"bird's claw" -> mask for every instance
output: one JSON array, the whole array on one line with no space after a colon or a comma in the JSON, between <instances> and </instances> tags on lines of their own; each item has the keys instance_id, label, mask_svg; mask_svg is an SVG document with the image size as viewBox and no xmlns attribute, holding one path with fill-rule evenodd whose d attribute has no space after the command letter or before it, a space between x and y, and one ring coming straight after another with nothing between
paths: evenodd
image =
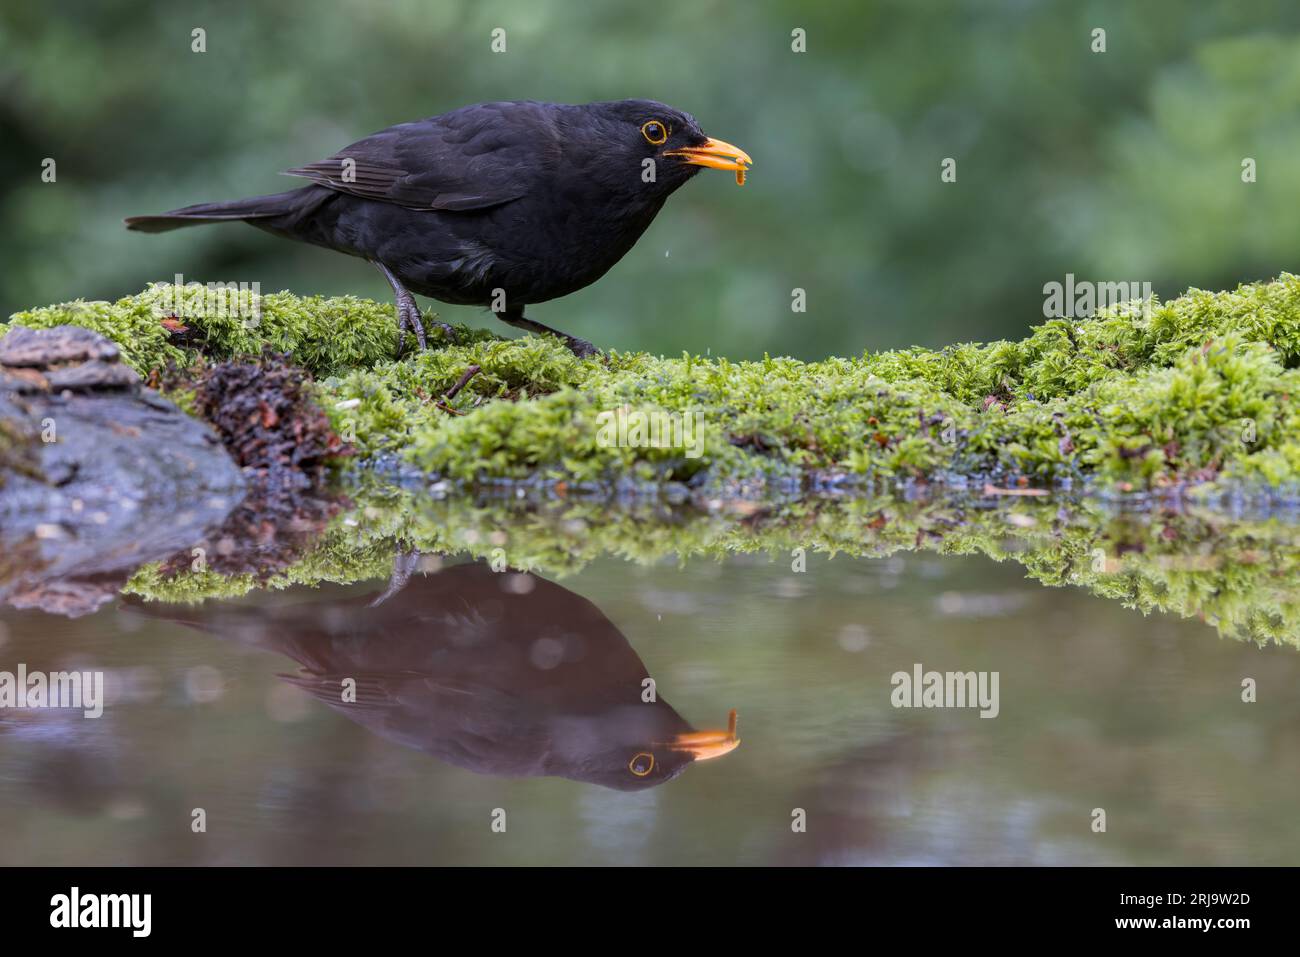
<instances>
[{"instance_id":1,"label":"bird's claw","mask_svg":"<svg viewBox=\"0 0 1300 957\"><path fill-rule=\"evenodd\" d=\"M417 340L419 347L422 351L427 349L427 339L425 331L418 308L412 308L409 314L409 321Z\"/></svg>"},{"instance_id":2,"label":"bird's claw","mask_svg":"<svg viewBox=\"0 0 1300 957\"><path fill-rule=\"evenodd\" d=\"M420 350L427 350L427 339L418 307L412 302L399 302L397 311L398 331L397 354L402 355L406 332L409 328L415 335Z\"/></svg>"},{"instance_id":3,"label":"bird's claw","mask_svg":"<svg viewBox=\"0 0 1300 957\"><path fill-rule=\"evenodd\" d=\"M579 358L599 358L604 355L591 343L583 339L571 336L566 336L566 343L569 349Z\"/></svg>"},{"instance_id":4,"label":"bird's claw","mask_svg":"<svg viewBox=\"0 0 1300 957\"><path fill-rule=\"evenodd\" d=\"M397 352L399 356L402 354L406 333L409 328L414 334L421 350L427 350L428 344L426 332L418 306L413 304L398 306L398 333ZM456 344L460 339L454 327L441 321L432 323L432 327L440 331L445 344Z\"/></svg>"}]
</instances>

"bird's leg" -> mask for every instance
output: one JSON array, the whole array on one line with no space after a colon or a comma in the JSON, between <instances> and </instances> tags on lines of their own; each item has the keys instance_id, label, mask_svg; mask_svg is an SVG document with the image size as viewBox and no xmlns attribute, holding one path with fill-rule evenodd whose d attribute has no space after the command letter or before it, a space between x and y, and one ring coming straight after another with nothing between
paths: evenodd
<instances>
[{"instance_id":1,"label":"bird's leg","mask_svg":"<svg viewBox=\"0 0 1300 957\"><path fill-rule=\"evenodd\" d=\"M400 357L403 350L405 335L408 328L412 329L422 350L427 348L427 342L418 306L413 296L384 264L378 261L372 261L388 281L395 295L398 332L397 352Z\"/></svg>"},{"instance_id":2,"label":"bird's leg","mask_svg":"<svg viewBox=\"0 0 1300 957\"><path fill-rule=\"evenodd\" d=\"M367 607L376 607L399 592L405 587L414 571L418 568L421 556L417 550L403 551L400 546L394 557L393 568L388 585L384 592L371 602Z\"/></svg>"},{"instance_id":3,"label":"bird's leg","mask_svg":"<svg viewBox=\"0 0 1300 957\"><path fill-rule=\"evenodd\" d=\"M398 278L382 263L376 260L371 260L388 281L395 295L398 327L399 331L397 349L398 355L402 352L405 334L408 328L414 333L421 350L427 349L427 340L421 317L421 313L412 293L404 287ZM456 342L455 330L446 323L435 323L443 332L448 342Z\"/></svg>"},{"instance_id":4,"label":"bird's leg","mask_svg":"<svg viewBox=\"0 0 1300 957\"><path fill-rule=\"evenodd\" d=\"M589 342L580 338L572 336L538 322L525 318L523 314L523 306L496 313L498 319L512 326L539 334L549 334L557 336L564 340L571 351L579 358L597 357L601 355L600 351Z\"/></svg>"}]
</instances>

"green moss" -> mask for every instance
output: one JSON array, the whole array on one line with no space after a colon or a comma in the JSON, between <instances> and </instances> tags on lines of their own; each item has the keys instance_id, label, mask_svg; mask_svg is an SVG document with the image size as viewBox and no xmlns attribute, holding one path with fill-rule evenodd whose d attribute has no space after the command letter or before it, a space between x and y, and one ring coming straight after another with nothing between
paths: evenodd
<instances>
[{"instance_id":1,"label":"green moss","mask_svg":"<svg viewBox=\"0 0 1300 957\"><path fill-rule=\"evenodd\" d=\"M577 360L553 337L501 340L486 332L460 329L459 342L396 361L393 307L353 298L265 296L257 320L223 317L238 312L224 291L205 293L201 309L190 303L182 319L210 359L257 354L267 342L319 376L319 396L337 429L367 458L389 452L426 471L469 483L485 479L543 477L561 479L736 480L816 473L884 478L974 475L1025 476L1036 484L1081 478L1119 489L1246 480L1282 488L1300 480L1300 433L1293 401L1300 359L1300 277L1287 275L1220 294L1194 290L1166 304L1126 304L1081 321L1050 320L1019 342L957 345L941 350L912 349L806 363L783 357L737 363L723 359L615 354L604 360ZM193 359L161 325L170 286L111 303L73 303L16 314L10 321L33 327L78 322L112 337L139 372ZM606 441L615 409L633 420L657 415L700 443ZM442 398L472 365L480 370L450 403Z\"/></svg>"},{"instance_id":2,"label":"green moss","mask_svg":"<svg viewBox=\"0 0 1300 957\"><path fill-rule=\"evenodd\" d=\"M184 367L193 360L193 350L173 344L173 336L162 320L176 316L208 357L214 360L260 355L265 345L293 354L297 362L318 376L369 365L391 358L397 349L394 305L351 297L296 296L285 291L261 296L255 312L248 299L227 288L180 290L169 284L158 284L137 295L114 301L79 301L18 312L10 317L10 323L38 329L66 323L90 328L116 341L126 361L142 374L165 367L169 359ZM465 329L463 334L470 338L484 333Z\"/></svg>"}]
</instances>

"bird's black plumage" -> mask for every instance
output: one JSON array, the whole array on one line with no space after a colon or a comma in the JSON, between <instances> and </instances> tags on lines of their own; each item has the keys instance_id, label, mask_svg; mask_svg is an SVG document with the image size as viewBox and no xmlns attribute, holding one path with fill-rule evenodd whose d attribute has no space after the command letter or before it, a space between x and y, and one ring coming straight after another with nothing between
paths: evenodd
<instances>
[{"instance_id":1,"label":"bird's black plumage","mask_svg":"<svg viewBox=\"0 0 1300 957\"><path fill-rule=\"evenodd\" d=\"M160 215L127 218L128 228L152 233L200 223L244 221L277 235L318 245L367 259L383 271L397 298L399 329L412 328L425 344L412 292L450 303L488 306L509 324L538 332L555 331L524 318L525 306L565 296L599 279L632 248L671 194L704 166L735 171L740 182L751 161L742 150L706 136L692 116L655 101L627 100L579 105L519 101L480 104L382 130L322 160L287 172L312 181L301 189L226 203L200 204ZM593 350L587 342L564 336L579 355Z\"/></svg>"},{"instance_id":2,"label":"bird's black plumage","mask_svg":"<svg viewBox=\"0 0 1300 957\"><path fill-rule=\"evenodd\" d=\"M640 790L670 781L696 760L727 753L738 743L733 730L696 731L659 694L647 695L647 669L624 635L595 605L573 592L539 577L498 573L483 564L456 565L427 576L409 576L411 555L402 557L407 566L384 593L323 600L275 602L252 609L199 610L200 619L172 618L172 611L149 604L136 606L144 614L173 620L287 656L302 667L297 674L280 676L374 733L476 773L513 777L559 776L622 790ZM354 682L355 695L344 694L346 680Z\"/></svg>"}]
</instances>

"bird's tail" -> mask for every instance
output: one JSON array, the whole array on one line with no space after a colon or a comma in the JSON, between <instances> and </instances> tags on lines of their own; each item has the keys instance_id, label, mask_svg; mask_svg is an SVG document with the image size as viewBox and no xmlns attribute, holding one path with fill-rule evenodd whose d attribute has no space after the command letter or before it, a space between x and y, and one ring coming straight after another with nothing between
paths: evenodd
<instances>
[{"instance_id":1,"label":"bird's tail","mask_svg":"<svg viewBox=\"0 0 1300 957\"><path fill-rule=\"evenodd\" d=\"M126 217L124 223L129 230L156 233L194 225L236 221L255 221L273 218L299 211L308 188L226 202L198 204L156 215Z\"/></svg>"}]
</instances>

